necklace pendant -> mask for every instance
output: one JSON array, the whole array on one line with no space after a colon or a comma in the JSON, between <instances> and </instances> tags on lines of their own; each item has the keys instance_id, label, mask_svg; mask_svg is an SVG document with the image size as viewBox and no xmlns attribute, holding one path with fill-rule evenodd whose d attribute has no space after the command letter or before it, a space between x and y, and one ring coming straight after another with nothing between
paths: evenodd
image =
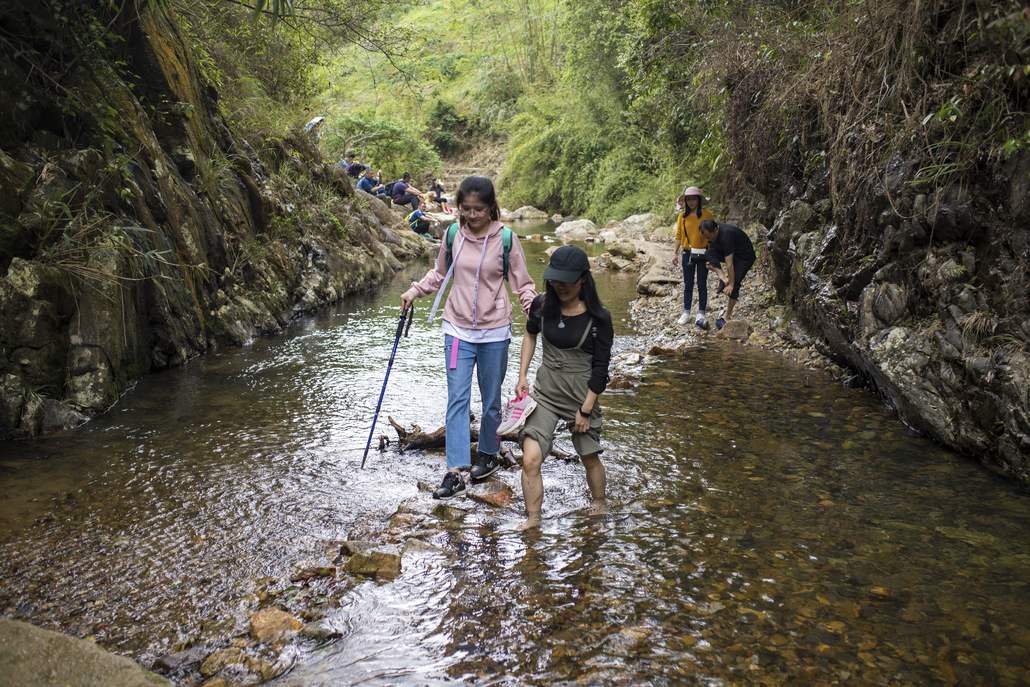
<instances>
[{"instance_id":1,"label":"necklace pendant","mask_svg":"<svg viewBox=\"0 0 1030 687\"><path fill-rule=\"evenodd\" d=\"M560 321L558 325L558 328L564 328L565 326L564 322L562 321Z\"/></svg>"}]
</instances>

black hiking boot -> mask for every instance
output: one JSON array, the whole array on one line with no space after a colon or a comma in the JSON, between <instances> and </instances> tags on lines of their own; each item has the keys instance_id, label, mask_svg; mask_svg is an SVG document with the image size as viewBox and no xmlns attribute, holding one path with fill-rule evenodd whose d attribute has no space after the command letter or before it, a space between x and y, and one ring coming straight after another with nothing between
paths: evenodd
<instances>
[{"instance_id":1,"label":"black hiking boot","mask_svg":"<svg viewBox=\"0 0 1030 687\"><path fill-rule=\"evenodd\" d=\"M433 494L433 499L444 500L449 500L457 496L462 496L466 494L466 489L463 481L459 474L455 472L448 471L443 479L441 486Z\"/></svg>"},{"instance_id":2,"label":"black hiking boot","mask_svg":"<svg viewBox=\"0 0 1030 687\"><path fill-rule=\"evenodd\" d=\"M476 463L471 469L470 475L472 480L480 480L484 479L500 469L501 465L498 456L485 453L481 451L478 454Z\"/></svg>"}]
</instances>

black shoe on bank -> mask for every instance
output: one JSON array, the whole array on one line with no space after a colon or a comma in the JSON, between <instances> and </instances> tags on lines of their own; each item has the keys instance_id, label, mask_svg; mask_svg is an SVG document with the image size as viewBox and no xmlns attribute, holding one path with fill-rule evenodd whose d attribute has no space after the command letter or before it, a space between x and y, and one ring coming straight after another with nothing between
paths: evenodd
<instances>
[{"instance_id":1,"label":"black shoe on bank","mask_svg":"<svg viewBox=\"0 0 1030 687\"><path fill-rule=\"evenodd\" d=\"M471 479L476 480L480 480L484 479L498 470L501 466L498 456L479 451L476 463L471 469Z\"/></svg>"},{"instance_id":2,"label":"black shoe on bank","mask_svg":"<svg viewBox=\"0 0 1030 687\"><path fill-rule=\"evenodd\" d=\"M466 489L463 481L458 473L449 471L445 474L441 486L433 494L433 499L444 500L449 500L458 496L462 496L466 494Z\"/></svg>"}]
</instances>

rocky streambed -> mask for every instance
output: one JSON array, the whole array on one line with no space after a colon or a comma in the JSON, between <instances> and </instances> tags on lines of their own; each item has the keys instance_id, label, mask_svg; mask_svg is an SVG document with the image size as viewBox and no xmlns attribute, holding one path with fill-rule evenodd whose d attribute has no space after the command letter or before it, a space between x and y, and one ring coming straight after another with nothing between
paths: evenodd
<instances>
[{"instance_id":1,"label":"rocky streambed","mask_svg":"<svg viewBox=\"0 0 1030 687\"><path fill-rule=\"evenodd\" d=\"M385 453L372 457L372 471L358 475L348 468L349 454L338 439L313 448L309 426L330 425L333 434L353 432L354 420L334 420L332 396L324 394L335 385L354 383L354 370L341 375L331 364L317 379L305 379L302 371L311 366L296 367L296 360L352 360L346 353L353 346L375 359L379 353L368 353L369 334L378 329L355 320L322 338L316 331L304 332L284 350L284 359L273 363L231 358L209 360L209 374L200 369L186 388L217 378L244 382L246 415L227 438L219 435L217 418L226 407L240 405L240 392L207 391L200 394L212 408L199 407L184 416L179 401L169 427L149 429L124 441L128 463L135 467L126 475L126 485L140 484L141 477L151 473L151 485L132 498L114 478L109 486L83 483L52 503L35 528L43 543L51 531L58 541L72 541L103 552L109 566L124 558L119 576L138 577L141 584L151 585L160 602L135 611L121 604L111 605L105 583L94 579L75 559L74 546L46 546L46 556L18 555L17 574L5 575L5 597L23 599L5 608L5 615L39 618L45 626L47 614L60 609L71 609L75 614L57 613L81 635L118 646L118 651L135 655L142 665L160 672L178 684L233 685L276 680L305 682L322 659L315 659L323 649L333 656L328 662L336 667L350 660L339 654L341 642L349 646L374 631L353 626L365 612L354 604L376 604L399 595L415 580L434 589L447 588L440 575L449 576L454 569L465 569L465 556L481 562L492 559L494 546L532 549L534 539L507 541L506 522L519 519L518 472L506 472L472 489L468 501L445 503L434 502L427 493L435 487L425 479L440 469L434 455L397 455L393 446L384 446ZM711 351L733 359L733 369L764 357L758 348L777 352L804 364L811 373L798 380L795 366L781 390L771 386L756 401L773 405L749 410L730 388L715 389L721 407L729 402L735 413L766 418L773 424L753 428L756 433L741 444L742 454L728 454L745 467L731 472L744 483L726 483L723 488L735 492L773 480L793 484L781 467L771 467L778 460L788 461L792 470L816 470L806 478L822 485L812 509L831 509L836 502L852 503L847 495L853 487L834 485L841 475L860 470L885 449L885 461L908 442L877 409L866 408L837 415L845 394L833 401L845 383L860 383L863 377L824 356L819 342L806 344L804 330L789 310L769 295L768 273L760 262L742 293L736 316L722 331L702 331L691 325L677 326L681 300L678 270L672 266L668 227L657 226L653 218L630 218L616 226L586 232L580 239L605 243L605 249L596 259L599 270L626 271L645 293L632 303L629 312L640 335L633 346L621 349L614 358L612 395L634 388L632 396L613 404L624 408L613 415L613 433L630 432L617 441L620 458L610 464L613 471L613 497L619 502L618 515L601 530L615 533L619 522L645 523L656 517L660 519L632 536L675 526L660 515L671 506L650 494L639 500L623 486L667 480L666 489L685 490L678 501L697 504L694 516L711 513L713 529L727 528L725 536L762 550L758 560L774 559L803 542L810 534L793 532L770 534L775 513L752 513L744 519L757 519L750 525L742 526L740 517L726 515L741 506L731 498L712 511L702 490L695 492L690 480L724 461L723 438L712 442L689 435L665 438L629 429L666 409L669 398L699 391L712 383L711 377L694 387L686 380L720 362L703 363ZM87 526L83 516L98 507L105 512L120 513L119 521L137 522L151 498L159 519L176 512L209 513L203 518L189 517L172 528L186 535L156 535L168 546L183 549L198 557L188 573L173 568L166 573L158 566L142 571L136 558L141 542L156 539L145 530L113 534L102 526ZM275 490L267 495L244 492L238 497L245 515L218 512L223 500L229 506L237 497L219 488L214 510L200 494L194 500L174 491L162 496L171 476L174 483L197 484L197 473L219 475L223 469L234 475L246 465L264 466L267 456L274 456L271 475L256 474L252 481L258 486L274 478ZM878 553L854 557L840 553L855 545L863 551L880 550L880 544L835 542L822 555L837 556L835 566L874 567L853 580L879 591L870 592L874 604L894 604L898 597L892 586L907 584L899 578L882 578ZM549 499L557 499L558 514L541 541L550 541L551 534L577 528L578 462L556 455L548 468L562 475L563 485L548 485ZM805 642L787 631L775 631L770 641L783 648L782 669L793 675L808 654ZM737 441L743 428L732 414L709 415L702 402L695 416L686 408L687 417L668 426L689 428L699 424L715 428L727 424ZM676 449L672 464L693 466L690 471L640 477L654 464L652 454L689 440L691 449ZM224 533L232 528L244 516L261 532L285 528L279 535L291 543L267 549L266 536L228 536ZM212 446L220 453L228 438L246 461L231 460L225 467L218 462L202 468L192 464ZM969 542L997 545L997 540L979 539L969 524L954 526L951 515L934 531ZM840 609L852 620L864 614L862 603L847 602L850 582L829 597L827 608ZM283 561L264 574L248 574L233 582L231 559L241 555L248 560L262 551L247 567L268 568L267 556ZM406 374L403 369L395 370L395 382L402 391L416 380L428 380L411 351L400 357L415 368ZM662 599L679 606L691 593L683 587L667 598L660 588L647 585L649 600ZM834 450L855 455L823 473L822 453ZM1004 570L991 572L1002 577L1014 573L1023 554L1017 552L999 559ZM637 628L627 635L622 628L619 641L644 641L652 632L661 635L664 630ZM862 646L875 647L870 633L859 623L848 630ZM798 416L784 415L784 402L792 407L805 395L832 400L828 405L819 399L800 405ZM145 438L167 434L176 437L174 449L169 451ZM280 500L273 493L289 484L292 473L300 477L301 491L284 491ZM686 613L716 613L726 604L716 601ZM393 322L395 294L386 293L380 296ZM128 615L142 611L152 625L151 633ZM717 633L735 634L740 629L735 622L720 623ZM248 449L249 435L261 436L271 431L264 444ZM235 554L216 554L214 559L203 553L207 548L237 550ZM181 434L182 421L188 426L209 427L205 432ZM867 663L893 666L896 657L885 655ZM708 309L712 316L723 306L725 298L716 296ZM938 584L933 575L927 580L910 582L930 590ZM884 492L905 485L904 479L898 483L884 482L876 488ZM774 537L776 552L761 548L762 537ZM361 417L357 440L364 445L367 418ZM291 415L298 410L316 414L310 419L291 420ZM285 391L286 397L263 412L260 407ZM359 660L368 663L378 649L366 647ZM290 385L297 385L297 393L315 393L315 398L291 397ZM62 523L81 523L70 540ZM814 418L820 429L799 429L806 419ZM492 631L504 636L507 621L498 620ZM348 486L341 490L333 475L339 469ZM120 455L120 442L108 437L104 442ZM594 593L607 595L614 589L600 582ZM518 603L531 610L536 602L532 594ZM70 589L59 582L68 575L79 581ZM377 392L382 370L375 366L373 386ZM525 563L515 570L533 571L540 563ZM154 636L165 635L164 649L154 646ZM953 632L942 619L939 631L949 637ZM859 507L872 495L864 494L849 507ZM819 606L793 609L818 615ZM399 418L403 423L419 421L419 414ZM962 601L975 613L981 601ZM791 425L789 433L780 436L782 420ZM471 656L469 661L485 671L488 666ZM781 612L766 607L755 612L767 615ZM832 639L832 632L818 636L824 645ZM794 493L792 485L781 495L789 501ZM810 443L817 454L807 457L805 446ZM1016 625L1003 630L1023 637ZM687 564L688 578L701 572ZM587 561L594 558L581 552L572 555ZM912 616L922 617L924 600ZM949 470L969 470L970 466L954 465ZM857 531L853 536L861 543L866 535ZM750 374L743 384L755 383L754 372ZM415 495L403 486L418 484ZM340 537L325 536L335 530L346 534ZM535 619L543 611L538 607L530 612ZM704 669L717 672L721 669L713 663ZM646 455L635 456L637 442ZM281 503L269 510L268 498ZM460 624L461 613L447 622ZM849 661L845 650L836 661ZM721 339L735 340L724 344L710 345ZM841 527L852 521L842 514ZM512 462L518 463L518 452L512 451ZM589 537L582 543L588 550L592 545ZM937 568L938 562L925 562L926 567ZM643 403L641 417L633 408ZM1018 662L1018 653L1004 659ZM623 543L635 548L634 538ZM776 625L796 622L785 618ZM756 228L751 228L753 238L758 242ZM914 541L905 546L918 547L923 545ZM424 336L433 339L436 333L425 332ZM179 640L166 641L178 632ZM797 574L810 574L801 566ZM771 570L762 577L779 575ZM182 605L189 598L198 603ZM458 584L476 584L470 579ZM720 430L712 429L713 440Z\"/></svg>"}]
</instances>

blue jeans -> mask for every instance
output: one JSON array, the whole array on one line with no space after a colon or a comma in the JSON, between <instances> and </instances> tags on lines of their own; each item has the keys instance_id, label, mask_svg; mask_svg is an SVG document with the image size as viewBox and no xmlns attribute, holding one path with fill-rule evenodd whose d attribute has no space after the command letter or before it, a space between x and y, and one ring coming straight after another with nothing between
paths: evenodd
<instances>
[{"instance_id":1,"label":"blue jeans","mask_svg":"<svg viewBox=\"0 0 1030 687\"><path fill-rule=\"evenodd\" d=\"M700 313L706 312L708 293L707 283L708 273L706 261L691 262L689 249L684 249L681 254L684 286L683 305L684 312L690 312L696 273L697 279L698 301L698 309Z\"/></svg>"},{"instance_id":2,"label":"blue jeans","mask_svg":"<svg viewBox=\"0 0 1030 687\"><path fill-rule=\"evenodd\" d=\"M499 449L497 430L500 422L501 392L507 368L510 340L498 342L475 344L458 340L457 366L452 370L450 366L453 337L445 334L445 361L447 372L448 400L446 416L446 444L447 466L448 470L471 465L469 420L472 371L476 368L483 409L481 416L479 435L479 451L494 455Z\"/></svg>"}]
</instances>

